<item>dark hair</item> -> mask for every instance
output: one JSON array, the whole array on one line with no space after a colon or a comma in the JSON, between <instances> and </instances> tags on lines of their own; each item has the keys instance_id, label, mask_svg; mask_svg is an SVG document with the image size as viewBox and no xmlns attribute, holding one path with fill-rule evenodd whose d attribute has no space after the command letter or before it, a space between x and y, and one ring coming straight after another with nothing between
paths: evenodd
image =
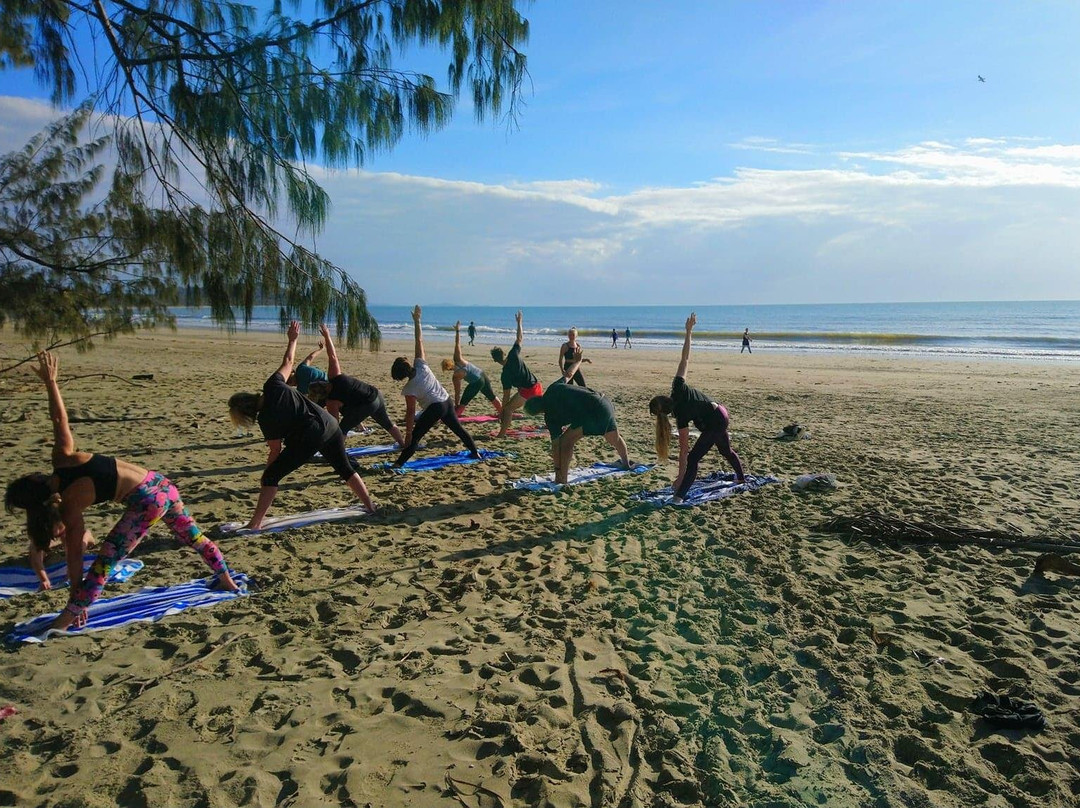
<instances>
[{"instance_id":1,"label":"dark hair","mask_svg":"<svg viewBox=\"0 0 1080 808\"><path fill-rule=\"evenodd\" d=\"M530 415L536 415L544 412L545 410L543 396L534 396L524 402L523 410Z\"/></svg>"},{"instance_id":2,"label":"dark hair","mask_svg":"<svg viewBox=\"0 0 1080 808\"><path fill-rule=\"evenodd\" d=\"M413 370L412 366L405 357L399 357L394 360L391 369L391 377L396 381L400 381L406 379L411 375Z\"/></svg>"},{"instance_id":3,"label":"dark hair","mask_svg":"<svg viewBox=\"0 0 1080 808\"><path fill-rule=\"evenodd\" d=\"M319 405L325 407L330 391L330 382L323 380L318 380L310 382L307 395L310 400Z\"/></svg>"},{"instance_id":4,"label":"dark hair","mask_svg":"<svg viewBox=\"0 0 1080 808\"><path fill-rule=\"evenodd\" d=\"M505 355L503 349L498 346L491 348L490 353L493 359L497 362L501 363L505 360Z\"/></svg>"},{"instance_id":5,"label":"dark hair","mask_svg":"<svg viewBox=\"0 0 1080 808\"><path fill-rule=\"evenodd\" d=\"M48 484L49 476L41 473L33 473L14 480L7 487L5 495L5 509L12 514L17 508L25 510L28 536L36 548L43 551L48 551L54 532L54 526L62 520L59 509L61 501L60 496L52 491Z\"/></svg>"},{"instance_id":6,"label":"dark hair","mask_svg":"<svg viewBox=\"0 0 1080 808\"><path fill-rule=\"evenodd\" d=\"M238 392L232 395L228 402L231 421L238 426L246 426L255 423L262 404L262 394Z\"/></svg>"}]
</instances>

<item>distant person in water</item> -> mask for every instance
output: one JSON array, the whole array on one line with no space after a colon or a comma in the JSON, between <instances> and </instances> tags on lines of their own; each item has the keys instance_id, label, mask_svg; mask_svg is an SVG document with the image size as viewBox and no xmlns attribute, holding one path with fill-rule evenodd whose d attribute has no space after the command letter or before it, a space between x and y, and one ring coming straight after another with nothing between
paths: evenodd
<instances>
[{"instance_id":1,"label":"distant person in water","mask_svg":"<svg viewBox=\"0 0 1080 808\"><path fill-rule=\"evenodd\" d=\"M628 348L632 348L631 335L631 331L629 327L626 327L624 334L625 338L624 347Z\"/></svg>"},{"instance_id":2,"label":"distant person in water","mask_svg":"<svg viewBox=\"0 0 1080 808\"><path fill-rule=\"evenodd\" d=\"M444 371L452 372L452 380L454 387L454 401L456 414L460 417L468 403L478 394L482 394L494 407L497 415L501 412L502 405L495 393L488 375L480 368L465 360L461 351L460 338L460 321L455 323L454 329L455 337L453 359L444 359L441 364ZM466 382L465 391L461 392L462 381Z\"/></svg>"},{"instance_id":3,"label":"distant person in water","mask_svg":"<svg viewBox=\"0 0 1080 808\"><path fill-rule=\"evenodd\" d=\"M258 423L269 449L266 467L261 477L259 497L253 514L246 527L253 530L259 529L276 496L280 480L299 468L317 453L321 453L351 490L371 513L376 509L364 483L350 461L345 448L345 438L335 418L323 408L285 383L292 370L300 323L293 320L287 331L288 343L281 365L265 382L261 393L236 393L229 400L228 405L231 419L236 426L245 426Z\"/></svg>"},{"instance_id":4,"label":"distant person in water","mask_svg":"<svg viewBox=\"0 0 1080 808\"><path fill-rule=\"evenodd\" d=\"M542 395L543 387L520 357L523 337L522 313L520 309L516 314L516 341L507 355L501 347L492 347L491 352L492 359L502 367L501 380L503 395L500 429L496 437L504 437L510 424L514 412L522 407L526 400Z\"/></svg>"},{"instance_id":5,"label":"distant person in water","mask_svg":"<svg viewBox=\"0 0 1080 808\"><path fill-rule=\"evenodd\" d=\"M746 351L752 354L751 345L751 337L750 339L748 328L746 328L742 336L742 346L739 353Z\"/></svg>"},{"instance_id":6,"label":"distant person in water","mask_svg":"<svg viewBox=\"0 0 1080 808\"><path fill-rule=\"evenodd\" d=\"M324 344L321 340L315 349L306 356L285 381L290 386L294 386L302 393L307 395L310 389L311 382L328 380L327 374L311 363L324 348Z\"/></svg>"},{"instance_id":7,"label":"distant person in water","mask_svg":"<svg viewBox=\"0 0 1080 808\"><path fill-rule=\"evenodd\" d=\"M63 541L70 584L68 603L50 627L59 630L84 627L90 605L100 596L117 563L126 558L153 525L162 520L179 542L195 550L215 574L214 588L236 591L237 587L218 548L201 531L188 512L175 486L163 475L106 455L77 451L58 382L58 361L53 353L38 353L39 366L33 369L45 384L53 430L52 473L30 473L11 482L6 489L5 506L8 511L25 510L32 568L36 571L42 590L51 588L42 560L53 540ZM122 503L126 510L99 546L96 558L82 578L84 550L90 536L84 521L84 509L99 503Z\"/></svg>"},{"instance_id":8,"label":"distant person in water","mask_svg":"<svg viewBox=\"0 0 1080 808\"><path fill-rule=\"evenodd\" d=\"M567 341L563 343L559 350L558 362L561 373L565 375L568 368L576 363L577 367L569 381L582 387L587 386L580 369L580 363L591 363L590 359L581 357L582 350L577 340L577 327L571 327L567 333Z\"/></svg>"},{"instance_id":9,"label":"distant person in water","mask_svg":"<svg viewBox=\"0 0 1080 808\"><path fill-rule=\"evenodd\" d=\"M549 387L543 395L535 397L525 403L525 411L531 415L543 414L551 437L551 451L556 483L566 484L576 443L584 436L602 436L615 448L625 468L630 468L626 444L618 432L613 405L607 398L589 388L576 386L569 383L580 363L580 348L578 357L565 371L563 377Z\"/></svg>"},{"instance_id":10,"label":"distant person in water","mask_svg":"<svg viewBox=\"0 0 1080 808\"><path fill-rule=\"evenodd\" d=\"M671 396L655 396L649 403L649 412L655 417L656 451L662 462L668 460L671 437L671 428L668 416L674 414L678 430L679 452L679 472L673 487L674 493L673 502L682 502L697 476L699 463L713 445L731 465L739 482L746 482L740 458L731 447L729 431L730 417L724 406L709 399L705 394L687 385L685 379L691 347L691 334L696 321L696 314L692 313L686 322L684 343L680 363L672 383ZM692 449L688 451L689 425L692 421L701 433Z\"/></svg>"},{"instance_id":11,"label":"distant person in water","mask_svg":"<svg viewBox=\"0 0 1080 808\"><path fill-rule=\"evenodd\" d=\"M618 335L617 331L613 326L611 333L612 343L611 348L618 348Z\"/></svg>"},{"instance_id":12,"label":"distant person in water","mask_svg":"<svg viewBox=\"0 0 1080 808\"><path fill-rule=\"evenodd\" d=\"M414 360L412 364L404 357L397 357L392 364L391 375L395 381L407 381L401 390L406 400L406 445L392 466L399 468L414 454L425 434L439 421L446 425L462 442L473 457L480 458L480 453L473 439L460 423L452 400L427 363L422 339L421 308L418 304L412 311L414 326ZM418 419L416 415L418 403L422 411Z\"/></svg>"},{"instance_id":13,"label":"distant person in water","mask_svg":"<svg viewBox=\"0 0 1080 808\"><path fill-rule=\"evenodd\" d=\"M469 339L469 345L473 347L477 331L474 321L470 321L467 331Z\"/></svg>"},{"instance_id":14,"label":"distant person in water","mask_svg":"<svg viewBox=\"0 0 1080 808\"><path fill-rule=\"evenodd\" d=\"M327 326L323 324L320 328L323 338L322 344L328 353L328 381L318 380L310 382L309 397L336 418L340 417L340 430L347 437L350 431L359 427L364 420L370 417L393 437L398 446L405 446L404 436L390 418L381 391L374 386L342 372L333 341Z\"/></svg>"}]
</instances>

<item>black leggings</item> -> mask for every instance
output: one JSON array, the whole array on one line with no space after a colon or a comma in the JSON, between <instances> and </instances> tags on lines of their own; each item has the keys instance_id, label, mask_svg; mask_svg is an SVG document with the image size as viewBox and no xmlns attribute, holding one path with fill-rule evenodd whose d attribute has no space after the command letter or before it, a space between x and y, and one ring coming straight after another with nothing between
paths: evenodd
<instances>
[{"instance_id":1,"label":"black leggings","mask_svg":"<svg viewBox=\"0 0 1080 808\"><path fill-rule=\"evenodd\" d=\"M454 404L449 398L441 402L432 403L425 408L415 423L410 442L403 450L395 462L397 466L404 464L415 452L420 441L423 437L434 425L437 421L441 421L461 440L468 450L478 456L479 451L473 439L460 423L456 414Z\"/></svg>"},{"instance_id":2,"label":"black leggings","mask_svg":"<svg viewBox=\"0 0 1080 808\"><path fill-rule=\"evenodd\" d=\"M478 393L482 393L486 397L488 401L495 401L496 397L489 378L485 372L479 379L469 382L463 392L458 406L464 408Z\"/></svg>"},{"instance_id":3,"label":"black leggings","mask_svg":"<svg viewBox=\"0 0 1080 808\"><path fill-rule=\"evenodd\" d=\"M586 383L584 379L583 375L579 369L569 381L569 383L574 383L582 387L587 387Z\"/></svg>"},{"instance_id":4,"label":"black leggings","mask_svg":"<svg viewBox=\"0 0 1080 808\"><path fill-rule=\"evenodd\" d=\"M343 409L340 424L341 434L346 435L361 424L366 418L370 417L385 430L389 432L393 425L388 415L384 401L380 395L375 402L367 403L360 406Z\"/></svg>"},{"instance_id":5,"label":"black leggings","mask_svg":"<svg viewBox=\"0 0 1080 808\"><path fill-rule=\"evenodd\" d=\"M278 456L264 471L261 480L263 486L277 487L283 478L297 469L319 452L343 480L347 480L356 472L346 452L344 433L335 427L328 437L322 426L314 425L300 435L291 439Z\"/></svg>"},{"instance_id":6,"label":"black leggings","mask_svg":"<svg viewBox=\"0 0 1080 808\"><path fill-rule=\"evenodd\" d=\"M702 432L689 453L687 464L683 479L679 489L675 494L683 499L696 478L700 462L711 448L715 445L722 456L731 464L738 480L742 481L745 477L740 458L731 447L727 419L723 419L721 426L714 427Z\"/></svg>"}]
</instances>

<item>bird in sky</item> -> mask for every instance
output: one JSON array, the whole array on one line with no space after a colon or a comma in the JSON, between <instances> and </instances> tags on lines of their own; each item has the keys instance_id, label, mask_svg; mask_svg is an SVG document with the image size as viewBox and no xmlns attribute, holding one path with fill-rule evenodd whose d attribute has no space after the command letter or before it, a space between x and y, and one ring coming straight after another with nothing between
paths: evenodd
<instances>
[{"instance_id":1,"label":"bird in sky","mask_svg":"<svg viewBox=\"0 0 1080 808\"><path fill-rule=\"evenodd\" d=\"M986 82L986 80L983 76L979 75L977 77L979 82L984 83Z\"/></svg>"}]
</instances>

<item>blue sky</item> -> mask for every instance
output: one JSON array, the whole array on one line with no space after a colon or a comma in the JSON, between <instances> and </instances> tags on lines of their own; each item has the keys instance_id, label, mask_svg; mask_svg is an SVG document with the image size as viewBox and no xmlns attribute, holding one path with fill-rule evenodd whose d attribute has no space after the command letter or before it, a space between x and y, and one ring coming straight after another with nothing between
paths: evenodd
<instances>
[{"instance_id":1,"label":"blue sky","mask_svg":"<svg viewBox=\"0 0 1080 808\"><path fill-rule=\"evenodd\" d=\"M408 137L391 152L373 156L360 171L316 172L335 202L329 224L316 243L322 253L354 273L375 303L411 303L421 287L427 303L497 304L769 303L1080 298L1080 103L1079 2L937 2L665 2L542 0L522 7L532 26L528 52L531 79L517 129L500 121L477 124L464 100L449 128L427 137ZM0 98L0 150L14 148L50 114L45 107ZM0 73L0 96L43 97L24 74ZM430 55L410 54L408 64L443 71Z\"/></svg>"}]
</instances>

